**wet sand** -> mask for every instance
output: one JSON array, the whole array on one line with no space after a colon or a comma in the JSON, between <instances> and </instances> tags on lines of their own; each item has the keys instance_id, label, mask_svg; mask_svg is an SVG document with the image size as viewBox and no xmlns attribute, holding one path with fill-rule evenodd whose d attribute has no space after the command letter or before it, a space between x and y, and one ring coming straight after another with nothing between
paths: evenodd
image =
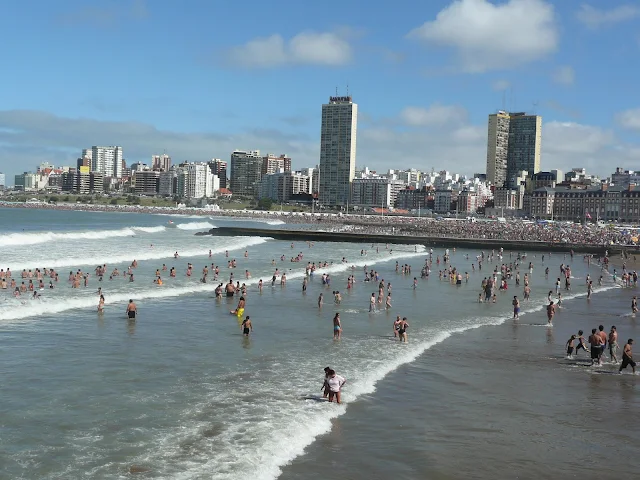
<instances>
[{"instance_id":1,"label":"wet sand","mask_svg":"<svg viewBox=\"0 0 640 480\"><path fill-rule=\"evenodd\" d=\"M310 447L306 453L284 469L281 479L318 479L328 477L357 479L480 479L513 478L521 479L564 478L598 479L637 476L640 468L637 451L640 440L640 420L636 414L640 405L640 376L632 376L630 367L623 375L617 375L617 366L589 367L588 355L582 352L577 360L566 360L564 353L566 340L580 328L587 334L602 321L607 332L613 323L618 327L620 347L629 337L640 338L640 326L627 313L628 304L636 289L617 289L595 295L591 302L582 297L565 302L555 319L553 328L547 328L544 311L525 315L516 323L510 320L498 327L485 327L453 336L425 352L418 361L404 366L378 383L376 392L349 406L347 414L335 420L333 429Z\"/></svg>"}]
</instances>

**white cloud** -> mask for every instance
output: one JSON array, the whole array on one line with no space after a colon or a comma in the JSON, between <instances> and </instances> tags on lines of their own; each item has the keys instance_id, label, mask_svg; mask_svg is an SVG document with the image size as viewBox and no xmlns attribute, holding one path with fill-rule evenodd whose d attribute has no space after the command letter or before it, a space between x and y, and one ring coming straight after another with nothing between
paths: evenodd
<instances>
[{"instance_id":1,"label":"white cloud","mask_svg":"<svg viewBox=\"0 0 640 480\"><path fill-rule=\"evenodd\" d=\"M465 122L468 116L467 112L464 108L457 106L453 106L434 104L427 108L412 106L408 106L401 111L399 116L402 123L409 126L421 127L438 126L449 124L457 124Z\"/></svg>"},{"instance_id":2,"label":"white cloud","mask_svg":"<svg viewBox=\"0 0 640 480\"><path fill-rule=\"evenodd\" d=\"M510 88L511 87L511 83L509 81L502 79L498 80L495 80L492 84L492 88L496 91L504 91Z\"/></svg>"},{"instance_id":3,"label":"white cloud","mask_svg":"<svg viewBox=\"0 0 640 480\"><path fill-rule=\"evenodd\" d=\"M554 82L563 85L573 85L575 78L575 74L574 69L570 66L561 66L556 69L552 74L552 78Z\"/></svg>"},{"instance_id":4,"label":"white cloud","mask_svg":"<svg viewBox=\"0 0 640 480\"><path fill-rule=\"evenodd\" d=\"M491 70L508 68L540 59L556 50L559 39L553 6L543 0L510 0L505 3L495 4L485 0L456 0L447 7L438 13L435 20L427 22L409 33L409 37L419 39L431 44L452 48L456 51L461 68L468 72L479 73Z\"/></svg>"},{"instance_id":5,"label":"white cloud","mask_svg":"<svg viewBox=\"0 0 640 480\"><path fill-rule=\"evenodd\" d=\"M226 54L226 58L230 63L248 68L263 68L276 67L291 64L300 64L334 66L341 66L350 62L353 55L352 48L345 37L349 35L327 32L322 33L310 32L302 32L293 37L288 41L278 34L252 40L242 45L231 48Z\"/></svg>"},{"instance_id":6,"label":"white cloud","mask_svg":"<svg viewBox=\"0 0 640 480\"><path fill-rule=\"evenodd\" d=\"M640 130L640 108L634 108L636 109L631 109L621 112L616 116L616 120L618 124L627 129L636 130Z\"/></svg>"},{"instance_id":7,"label":"white cloud","mask_svg":"<svg viewBox=\"0 0 640 480\"><path fill-rule=\"evenodd\" d=\"M603 27L607 27L619 23L632 20L636 18L640 17L640 7L633 5L621 5L609 10L601 10L586 4L582 4L576 15L579 21L589 28L594 30Z\"/></svg>"},{"instance_id":8,"label":"white cloud","mask_svg":"<svg viewBox=\"0 0 640 480\"><path fill-rule=\"evenodd\" d=\"M612 146L616 144L616 139L612 130L608 130L598 127L581 124L574 122L567 122L551 121L543 125L543 137L542 135L543 154L547 154L560 157L564 155L587 155L594 154L598 155L604 149Z\"/></svg>"}]
</instances>

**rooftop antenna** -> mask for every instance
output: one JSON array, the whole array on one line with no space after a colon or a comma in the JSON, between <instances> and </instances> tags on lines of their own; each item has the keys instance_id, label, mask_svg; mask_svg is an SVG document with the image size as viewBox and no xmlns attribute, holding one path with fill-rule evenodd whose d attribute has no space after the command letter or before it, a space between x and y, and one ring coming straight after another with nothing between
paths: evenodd
<instances>
[{"instance_id":1,"label":"rooftop antenna","mask_svg":"<svg viewBox=\"0 0 640 480\"><path fill-rule=\"evenodd\" d=\"M336 98L338 95L338 86L336 86Z\"/></svg>"},{"instance_id":2,"label":"rooftop antenna","mask_svg":"<svg viewBox=\"0 0 640 480\"><path fill-rule=\"evenodd\" d=\"M513 110L513 87L510 87L510 92L509 107L509 111L512 112Z\"/></svg>"},{"instance_id":3,"label":"rooftop antenna","mask_svg":"<svg viewBox=\"0 0 640 480\"><path fill-rule=\"evenodd\" d=\"M349 95L349 86L347 83L346 90L347 98Z\"/></svg>"}]
</instances>

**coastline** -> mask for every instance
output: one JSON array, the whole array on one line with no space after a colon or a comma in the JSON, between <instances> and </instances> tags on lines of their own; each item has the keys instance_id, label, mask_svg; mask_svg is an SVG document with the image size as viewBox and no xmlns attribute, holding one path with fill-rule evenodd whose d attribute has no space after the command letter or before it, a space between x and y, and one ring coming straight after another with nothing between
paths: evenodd
<instances>
[{"instance_id":1,"label":"coastline","mask_svg":"<svg viewBox=\"0 0 640 480\"><path fill-rule=\"evenodd\" d=\"M355 480L374 478L414 479L419 478L449 479L464 478L483 479L508 477L526 479L579 477L587 480L623 476L640 468L634 449L640 440L640 422L631 413L640 406L640 399L633 393L638 387L638 377L629 373L614 375L618 365L607 364L597 368L589 367L588 355L582 354L576 359L565 359L565 341L579 329L589 328L614 305L626 300L630 288L599 291L590 302L581 293L565 303L552 328L547 328L543 311L530 311L516 322L509 319L498 325L487 325L455 334L425 350L415 361L404 364L377 383L375 392L351 406L346 415L333 419L331 432L318 437L301 455L284 467L279 480L320 479L326 476L325 466L330 465L335 476ZM616 324L624 337L637 337L640 326L617 317L602 322ZM604 474L601 465L608 465Z\"/></svg>"},{"instance_id":2,"label":"coastline","mask_svg":"<svg viewBox=\"0 0 640 480\"><path fill-rule=\"evenodd\" d=\"M495 239L481 239L458 237L421 236L409 235L395 235L364 233L336 232L313 230L294 230L240 227L218 227L205 232L200 232L195 235L230 236L250 236L267 237L285 241L314 241L360 243L364 244L371 243L419 244L429 247L455 247L473 249L498 249L503 247L507 250L516 251L567 252L571 250L577 252L604 255L606 249L613 253L621 251L620 247L612 246L607 247L587 244L569 243L560 243Z\"/></svg>"},{"instance_id":3,"label":"coastline","mask_svg":"<svg viewBox=\"0 0 640 480\"><path fill-rule=\"evenodd\" d=\"M251 210L210 210L193 207L178 208L170 207L114 206L107 205L77 204L17 203L0 201L0 208L18 208L70 211L125 213L139 213L157 215L189 215L207 217L234 218L260 220L268 219L279 223L303 225L305 228L299 230L238 228L226 227L198 233L197 235L231 235L246 236L250 235L263 236L285 240L304 240L308 239L322 241L368 242L411 244L417 243L432 247L447 246L469 248L499 248L505 245L508 249L555 252L566 252L571 251L602 255L608 250L610 254L619 254L624 251L630 254L639 254L640 250L637 244L557 241L520 240L472 235L465 231L458 236L443 234L420 235L416 228L418 223L429 221L424 217L381 217L369 215L284 212ZM337 229L321 230L316 227L333 226L337 225L369 228L369 232L359 234ZM431 224L424 223L421 228L432 231ZM398 233L395 232L394 225L398 225Z\"/></svg>"}]
</instances>

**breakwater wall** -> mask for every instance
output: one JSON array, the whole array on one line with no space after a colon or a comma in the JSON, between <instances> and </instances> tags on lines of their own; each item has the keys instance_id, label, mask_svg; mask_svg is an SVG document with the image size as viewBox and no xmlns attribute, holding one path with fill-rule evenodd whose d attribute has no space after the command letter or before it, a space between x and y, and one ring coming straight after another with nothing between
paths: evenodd
<instances>
[{"instance_id":1,"label":"breakwater wall","mask_svg":"<svg viewBox=\"0 0 640 480\"><path fill-rule=\"evenodd\" d=\"M208 232L201 232L196 235L231 236L251 236L270 237L278 240L291 241L313 241L336 242L369 243L421 244L427 247L451 247L478 249L498 249L502 247L507 250L516 251L567 252L571 250L577 252L604 255L606 249L611 254L618 254L624 249L628 253L634 254L639 252L634 247L633 251L626 247L615 245L608 246L574 243L561 243L499 239L480 239L474 238L376 234L366 233L338 232L330 232L314 230L303 230L239 227L221 227L212 229Z\"/></svg>"}]
</instances>

